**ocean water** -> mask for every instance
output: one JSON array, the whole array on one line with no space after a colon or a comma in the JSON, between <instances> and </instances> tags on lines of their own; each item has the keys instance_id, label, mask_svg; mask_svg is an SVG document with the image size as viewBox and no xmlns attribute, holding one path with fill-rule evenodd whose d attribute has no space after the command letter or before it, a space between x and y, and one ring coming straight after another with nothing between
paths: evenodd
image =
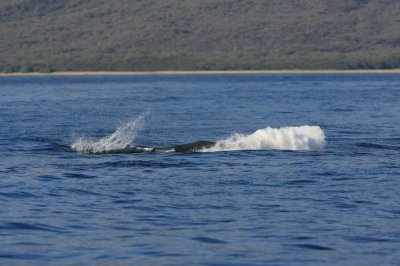
<instances>
[{"instance_id":1,"label":"ocean water","mask_svg":"<svg viewBox=\"0 0 400 266\"><path fill-rule=\"evenodd\" d=\"M0 265L323 265L400 265L400 74L327 74L323 75L294 74L290 75L169 75L0 77ZM132 145L163 147L192 142L199 140L216 141L215 146L193 152L148 152L131 154L99 153Z\"/></svg>"}]
</instances>

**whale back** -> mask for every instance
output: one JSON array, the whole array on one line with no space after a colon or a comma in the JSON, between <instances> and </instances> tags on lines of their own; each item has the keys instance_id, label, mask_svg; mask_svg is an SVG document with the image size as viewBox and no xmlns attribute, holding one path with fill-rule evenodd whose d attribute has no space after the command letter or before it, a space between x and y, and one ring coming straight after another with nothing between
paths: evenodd
<instances>
[{"instance_id":1,"label":"whale back","mask_svg":"<svg viewBox=\"0 0 400 266\"><path fill-rule=\"evenodd\" d=\"M194 142L185 144L177 145L170 147L170 149L174 149L176 153L177 152L193 152L198 151L203 149L213 147L211 146L215 145L215 142L207 141L198 141Z\"/></svg>"},{"instance_id":2,"label":"whale back","mask_svg":"<svg viewBox=\"0 0 400 266\"><path fill-rule=\"evenodd\" d=\"M114 149L96 152L92 153L99 154L109 154L132 153L138 153L161 152L194 152L199 151L206 148L210 148L211 146L215 145L215 142L207 141L198 141L186 144L176 145L164 148L150 147L127 145L124 148L120 149Z\"/></svg>"}]
</instances>

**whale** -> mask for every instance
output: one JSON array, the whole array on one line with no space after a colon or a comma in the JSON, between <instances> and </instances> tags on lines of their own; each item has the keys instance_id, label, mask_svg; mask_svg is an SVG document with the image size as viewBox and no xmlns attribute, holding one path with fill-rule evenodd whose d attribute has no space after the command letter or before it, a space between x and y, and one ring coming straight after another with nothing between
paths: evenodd
<instances>
[{"instance_id":1,"label":"whale","mask_svg":"<svg viewBox=\"0 0 400 266\"><path fill-rule=\"evenodd\" d=\"M181 153L190 152L194 152L209 148L215 145L217 142L200 140L200 141L193 142L189 143L176 145L165 147L153 147L139 146L128 144L124 148L118 149L113 149L104 151L96 152L96 154L118 154L141 153L164 152L177 152Z\"/></svg>"}]
</instances>

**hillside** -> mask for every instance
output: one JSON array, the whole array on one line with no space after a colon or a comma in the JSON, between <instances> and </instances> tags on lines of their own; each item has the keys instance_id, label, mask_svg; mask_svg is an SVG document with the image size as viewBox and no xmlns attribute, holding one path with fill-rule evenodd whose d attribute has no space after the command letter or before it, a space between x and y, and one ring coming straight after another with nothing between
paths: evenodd
<instances>
[{"instance_id":1,"label":"hillside","mask_svg":"<svg viewBox=\"0 0 400 266\"><path fill-rule=\"evenodd\" d=\"M252 69L305 69L394 68L400 67L400 1L396 0L214 0L191 1L172 0L0 0L0 71L8 72L17 71L112 70L139 70Z\"/></svg>"}]
</instances>

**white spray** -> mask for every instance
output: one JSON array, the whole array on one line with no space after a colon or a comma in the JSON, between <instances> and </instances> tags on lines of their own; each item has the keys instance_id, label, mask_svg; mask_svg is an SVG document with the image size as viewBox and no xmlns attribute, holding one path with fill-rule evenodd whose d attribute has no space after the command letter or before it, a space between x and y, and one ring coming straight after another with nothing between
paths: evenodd
<instances>
[{"instance_id":1,"label":"white spray","mask_svg":"<svg viewBox=\"0 0 400 266\"><path fill-rule=\"evenodd\" d=\"M116 130L115 132L108 136L104 137L99 140L95 141L82 138L77 139L71 146L73 150L84 153L97 153L112 150L122 149L128 145L132 144L143 126L145 118L148 114L148 112L144 112L140 116L134 120L127 123L121 127Z\"/></svg>"},{"instance_id":2,"label":"white spray","mask_svg":"<svg viewBox=\"0 0 400 266\"><path fill-rule=\"evenodd\" d=\"M291 127L273 128L269 127L262 129L260 129L249 135L239 134L234 134L230 137L226 139L217 141L215 145L210 148L201 150L207 152L241 150L268 150L272 149L281 150L319 150L323 148L325 144L325 136L323 130L318 126L301 126L297 127Z\"/></svg>"}]
</instances>

